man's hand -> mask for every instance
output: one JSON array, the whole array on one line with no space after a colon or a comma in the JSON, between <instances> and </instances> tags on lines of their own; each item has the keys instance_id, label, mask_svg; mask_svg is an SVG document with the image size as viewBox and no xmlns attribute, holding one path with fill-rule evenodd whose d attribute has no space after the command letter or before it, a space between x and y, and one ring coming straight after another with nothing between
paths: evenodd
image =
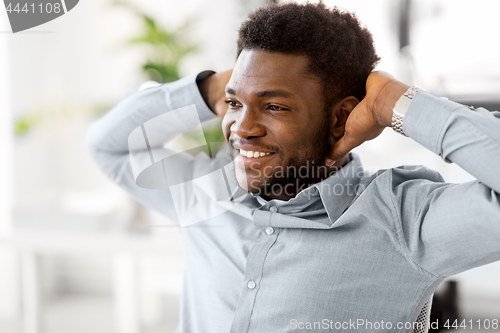
<instances>
[{"instance_id":1,"label":"man's hand","mask_svg":"<svg viewBox=\"0 0 500 333\"><path fill-rule=\"evenodd\" d=\"M225 91L225 87L229 81L232 74L232 69L216 73L209 76L198 82L198 85L200 92L208 106L220 117L223 118L228 108L227 104L224 102L226 97Z\"/></svg>"},{"instance_id":2,"label":"man's hand","mask_svg":"<svg viewBox=\"0 0 500 333\"><path fill-rule=\"evenodd\" d=\"M333 165L335 161L348 154L351 150L364 142L375 138L382 133L383 129L391 126L392 111L396 103L403 93L408 89L407 85L397 80L392 76L385 72L372 72L369 76L366 83L366 96L351 112L346 121L344 134L335 144L329 157L326 161L327 166Z\"/></svg>"}]
</instances>

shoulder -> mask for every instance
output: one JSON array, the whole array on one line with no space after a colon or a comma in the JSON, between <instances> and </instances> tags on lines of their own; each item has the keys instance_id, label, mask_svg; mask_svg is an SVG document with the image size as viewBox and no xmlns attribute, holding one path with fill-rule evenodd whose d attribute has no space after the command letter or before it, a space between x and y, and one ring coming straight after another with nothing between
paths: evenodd
<instances>
[{"instance_id":1,"label":"shoulder","mask_svg":"<svg viewBox=\"0 0 500 333\"><path fill-rule=\"evenodd\" d=\"M439 172L422 165L402 165L392 168L379 170L373 174L360 180L360 191L355 199L360 204L370 205L374 209L381 212L384 216L391 216L394 220L399 219L403 211L418 212L422 206L428 199L440 196L446 189L456 184L446 183Z\"/></svg>"},{"instance_id":2,"label":"shoulder","mask_svg":"<svg viewBox=\"0 0 500 333\"><path fill-rule=\"evenodd\" d=\"M377 171L377 176L387 177L391 179L394 185L410 180L423 180L435 182L444 182L444 179L441 174L437 171L429 168L423 165L401 165L396 167Z\"/></svg>"},{"instance_id":3,"label":"shoulder","mask_svg":"<svg viewBox=\"0 0 500 333\"><path fill-rule=\"evenodd\" d=\"M361 179L360 184L366 189L371 187L382 188L386 190L394 190L398 188L412 186L424 186L433 184L437 184L441 185L445 183L443 176L437 171L422 165L401 165L396 167L387 169L382 169L372 174Z\"/></svg>"}]
</instances>

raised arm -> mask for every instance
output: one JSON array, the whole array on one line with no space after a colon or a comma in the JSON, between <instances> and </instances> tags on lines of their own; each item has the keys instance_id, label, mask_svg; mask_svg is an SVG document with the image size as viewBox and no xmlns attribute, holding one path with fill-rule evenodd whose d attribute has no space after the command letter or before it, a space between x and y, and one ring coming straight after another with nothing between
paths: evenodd
<instances>
[{"instance_id":1,"label":"raised arm","mask_svg":"<svg viewBox=\"0 0 500 333\"><path fill-rule=\"evenodd\" d=\"M179 109L189 106L196 111L200 122L210 119L217 115L209 108L212 107L220 113L221 107L217 94L224 94L225 78L229 79L230 71L215 73L211 71L206 71L196 75L192 75L171 83L165 84L139 91L126 98L92 125L87 136L87 144L90 152L96 163L106 176L125 190L138 201L159 211L172 219L176 218L169 189L154 190L137 187L133 173L129 151L129 138L131 133L145 123L154 118ZM197 124L181 115L155 133L156 137L151 143L150 149L159 149L167 142L184 131ZM199 85L204 84L203 89Z\"/></svg>"},{"instance_id":2,"label":"raised arm","mask_svg":"<svg viewBox=\"0 0 500 333\"><path fill-rule=\"evenodd\" d=\"M384 187L379 193L388 193L383 199L391 209L401 241L405 243L410 257L417 265L436 276L445 277L500 259L500 174L497 169L500 164L500 112L490 112L481 108L474 110L444 98L438 98L423 90L414 96L404 117L403 130L409 137L435 153L448 163L456 163L479 180L458 184L447 184L438 173L421 166L408 166L389 169L379 175L386 178L378 181ZM367 97L350 113L344 139L338 142L332 154L333 158L361 143L363 139L391 125L392 110L396 102L408 87L387 74L372 73L367 84Z\"/></svg>"},{"instance_id":3,"label":"raised arm","mask_svg":"<svg viewBox=\"0 0 500 333\"><path fill-rule=\"evenodd\" d=\"M481 265L500 260L500 175L497 171L497 167L500 163L500 113L479 109L475 111L461 105L442 98L438 98L426 92L420 92L415 96L405 117L404 130L407 135L440 156L448 163L454 162L476 177L479 180L458 184L437 183L426 181L397 181L393 183L393 201L400 217L407 245L414 260L421 266L434 274L446 277Z\"/></svg>"},{"instance_id":4,"label":"raised arm","mask_svg":"<svg viewBox=\"0 0 500 333\"><path fill-rule=\"evenodd\" d=\"M423 91L416 94L412 101L404 118L403 127L405 133L411 138L438 155L447 163L455 163L500 194L500 174L496 172L493 166L500 165L500 112L496 111L491 112L482 108L472 111L467 107L444 98L436 97L427 92ZM366 96L350 114L345 125L345 134L335 145L330 156L330 160L335 160L346 154L352 149L365 141L372 139L379 135L385 127L391 127L392 111L397 101L409 87L385 72L373 72L368 78Z\"/></svg>"}]
</instances>

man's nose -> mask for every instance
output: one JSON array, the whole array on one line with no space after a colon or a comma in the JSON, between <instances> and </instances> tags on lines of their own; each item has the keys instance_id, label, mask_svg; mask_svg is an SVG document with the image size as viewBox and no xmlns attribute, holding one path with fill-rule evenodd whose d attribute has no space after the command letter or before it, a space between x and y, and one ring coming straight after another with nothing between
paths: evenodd
<instances>
[{"instance_id":1,"label":"man's nose","mask_svg":"<svg viewBox=\"0 0 500 333\"><path fill-rule=\"evenodd\" d=\"M247 108L241 112L238 117L235 121L230 127L232 132L241 138L255 137L264 136L266 133L265 127L262 124L261 120L262 120L259 116L258 111L252 110L251 108Z\"/></svg>"}]
</instances>

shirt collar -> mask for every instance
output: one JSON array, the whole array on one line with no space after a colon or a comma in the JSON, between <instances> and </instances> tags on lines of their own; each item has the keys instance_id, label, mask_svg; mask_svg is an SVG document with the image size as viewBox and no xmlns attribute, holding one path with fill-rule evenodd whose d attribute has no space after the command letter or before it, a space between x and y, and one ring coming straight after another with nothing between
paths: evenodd
<instances>
[{"instance_id":1,"label":"shirt collar","mask_svg":"<svg viewBox=\"0 0 500 333\"><path fill-rule=\"evenodd\" d=\"M339 218L350 205L360 190L359 184L365 173L359 156L355 153L350 153L351 160L331 176L328 178L314 185L319 190L321 199L332 224Z\"/></svg>"},{"instance_id":2,"label":"shirt collar","mask_svg":"<svg viewBox=\"0 0 500 333\"><path fill-rule=\"evenodd\" d=\"M258 203L262 205L255 213L260 216L268 211L273 206L277 207L281 216L276 216L276 218L266 220L274 226L278 227L303 228L319 228L324 229L332 227L334 223L350 205L360 190L358 184L365 173L359 156L354 152L349 153L350 161L332 175L322 181L312 185L301 191L293 198L287 201L273 199L268 201L259 196L255 196ZM327 219L311 219L305 218L303 211L312 210L318 211L318 207L325 211L328 217ZM256 224L262 224L255 220Z\"/></svg>"}]
</instances>

